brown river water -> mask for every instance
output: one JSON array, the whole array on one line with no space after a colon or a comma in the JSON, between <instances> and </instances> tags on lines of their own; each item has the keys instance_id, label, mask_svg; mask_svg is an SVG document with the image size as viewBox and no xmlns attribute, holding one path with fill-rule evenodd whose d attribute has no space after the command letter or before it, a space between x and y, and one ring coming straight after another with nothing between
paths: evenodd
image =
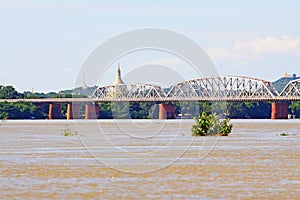
<instances>
[{"instance_id":1,"label":"brown river water","mask_svg":"<svg viewBox=\"0 0 300 200\"><path fill-rule=\"evenodd\" d=\"M190 131L193 120L102 120L54 121L27 120L22 121L0 121L0 199L151 199L300 199L300 120L232 120L234 127L230 137L192 137ZM289 136L279 136L286 132ZM67 132L71 136L63 136Z\"/></svg>"}]
</instances>

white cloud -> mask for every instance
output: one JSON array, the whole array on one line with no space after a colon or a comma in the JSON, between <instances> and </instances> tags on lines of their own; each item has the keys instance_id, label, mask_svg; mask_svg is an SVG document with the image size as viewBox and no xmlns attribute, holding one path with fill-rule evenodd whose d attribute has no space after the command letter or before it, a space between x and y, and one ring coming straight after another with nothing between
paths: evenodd
<instances>
[{"instance_id":1,"label":"white cloud","mask_svg":"<svg viewBox=\"0 0 300 200\"><path fill-rule=\"evenodd\" d=\"M260 59L267 55L277 55L300 56L300 38L293 39L288 36L284 36L277 38L273 37L269 37L261 38L260 37L254 38L248 41L236 41L232 48L228 49L219 47L217 48L213 48L208 50L208 54L215 60L233 59L237 60L246 59Z\"/></svg>"},{"instance_id":2,"label":"white cloud","mask_svg":"<svg viewBox=\"0 0 300 200\"><path fill-rule=\"evenodd\" d=\"M220 47L216 48L212 48L207 50L208 55L214 60L220 60L224 59L231 58L233 57L232 53L228 50L224 48Z\"/></svg>"}]
</instances>

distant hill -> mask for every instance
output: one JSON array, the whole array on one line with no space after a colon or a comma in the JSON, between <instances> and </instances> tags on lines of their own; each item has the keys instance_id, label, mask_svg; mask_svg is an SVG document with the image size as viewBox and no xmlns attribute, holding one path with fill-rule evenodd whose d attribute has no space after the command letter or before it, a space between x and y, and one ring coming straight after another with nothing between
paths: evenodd
<instances>
[{"instance_id":1,"label":"distant hill","mask_svg":"<svg viewBox=\"0 0 300 200\"><path fill-rule=\"evenodd\" d=\"M300 79L300 76L297 77L296 74L294 74L291 76L290 76L286 74L285 75L272 83L273 85L279 93L280 93L289 82L296 79Z\"/></svg>"},{"instance_id":2,"label":"distant hill","mask_svg":"<svg viewBox=\"0 0 300 200\"><path fill-rule=\"evenodd\" d=\"M82 87L76 88L70 91L72 94L76 94L88 96L88 97L92 96L94 92L98 87L99 86L91 86L93 87L88 87L84 88Z\"/></svg>"},{"instance_id":3,"label":"distant hill","mask_svg":"<svg viewBox=\"0 0 300 200\"><path fill-rule=\"evenodd\" d=\"M72 98L87 97L91 97L96 89L97 89L97 86L92 86L94 87L80 87L73 89L62 90L58 92L50 92L46 93L40 92L35 92L33 93L29 91L26 91L22 94L21 92L19 98L33 98L31 99L38 98Z\"/></svg>"}]
</instances>

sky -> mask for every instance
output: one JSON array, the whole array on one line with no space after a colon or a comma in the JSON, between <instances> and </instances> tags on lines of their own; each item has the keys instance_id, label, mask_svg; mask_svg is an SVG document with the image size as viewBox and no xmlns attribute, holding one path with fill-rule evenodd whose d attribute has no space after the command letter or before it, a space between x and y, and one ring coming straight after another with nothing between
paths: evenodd
<instances>
[{"instance_id":1,"label":"sky","mask_svg":"<svg viewBox=\"0 0 300 200\"><path fill-rule=\"evenodd\" d=\"M41 92L58 91L72 88L83 64L91 53L100 45L114 36L136 29L152 27L175 31L186 36L194 41L205 50L214 63L220 75L233 75L253 77L273 81L281 77L284 73L300 75L300 30L299 26L300 14L300 2L295 0L277 1L260 0L244 1L159 1L114 1L78 0L70 1L66 0L38 1L31 0L9 1L0 1L0 85L13 85L18 91L33 91ZM99 85L109 84L114 80L116 65L120 62L123 75L135 66L152 63L168 66L172 66L187 78L196 78L194 73L188 70L179 71L186 68L187 63L175 56L167 53L143 51L113 61L104 78L99 81ZM87 85L94 85L86 78Z\"/></svg>"}]
</instances>

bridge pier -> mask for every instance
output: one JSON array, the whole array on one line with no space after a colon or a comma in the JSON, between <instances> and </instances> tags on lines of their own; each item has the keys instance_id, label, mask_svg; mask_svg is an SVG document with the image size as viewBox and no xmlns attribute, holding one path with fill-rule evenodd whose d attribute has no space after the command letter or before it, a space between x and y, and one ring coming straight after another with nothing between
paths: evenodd
<instances>
[{"instance_id":1,"label":"bridge pier","mask_svg":"<svg viewBox=\"0 0 300 200\"><path fill-rule=\"evenodd\" d=\"M271 119L288 119L288 103L284 102L272 102L272 108L271 115Z\"/></svg>"},{"instance_id":2,"label":"bridge pier","mask_svg":"<svg viewBox=\"0 0 300 200\"><path fill-rule=\"evenodd\" d=\"M175 119L175 106L173 105L169 105L161 103L160 105L159 103L159 119Z\"/></svg>"},{"instance_id":3,"label":"bridge pier","mask_svg":"<svg viewBox=\"0 0 300 200\"><path fill-rule=\"evenodd\" d=\"M99 117L99 108L97 103L86 103L85 106L85 119L98 119Z\"/></svg>"},{"instance_id":4,"label":"bridge pier","mask_svg":"<svg viewBox=\"0 0 300 200\"><path fill-rule=\"evenodd\" d=\"M67 120L74 119L79 119L80 117L80 104L78 103L68 103L67 106L67 112L66 116Z\"/></svg>"},{"instance_id":5,"label":"bridge pier","mask_svg":"<svg viewBox=\"0 0 300 200\"><path fill-rule=\"evenodd\" d=\"M59 103L50 103L49 106L49 110L48 117L50 120L53 119L58 119L62 118L61 109L61 104Z\"/></svg>"}]
</instances>

